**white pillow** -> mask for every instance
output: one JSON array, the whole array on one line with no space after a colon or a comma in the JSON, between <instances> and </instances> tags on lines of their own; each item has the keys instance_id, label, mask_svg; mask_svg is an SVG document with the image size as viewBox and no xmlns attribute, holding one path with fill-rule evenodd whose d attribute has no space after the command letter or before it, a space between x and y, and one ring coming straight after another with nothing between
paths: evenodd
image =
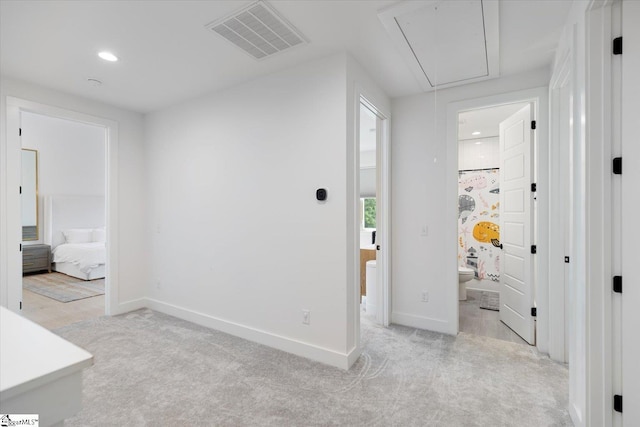
<instances>
[{"instance_id":1,"label":"white pillow","mask_svg":"<svg viewBox=\"0 0 640 427\"><path fill-rule=\"evenodd\" d=\"M95 242L99 242L103 243L106 242L106 232L105 228L95 228L97 229L93 229L92 236L92 241Z\"/></svg>"},{"instance_id":2,"label":"white pillow","mask_svg":"<svg viewBox=\"0 0 640 427\"><path fill-rule=\"evenodd\" d=\"M62 232L64 236L67 243L88 243L92 242L92 238L93 230L91 229L70 229L64 230Z\"/></svg>"}]
</instances>

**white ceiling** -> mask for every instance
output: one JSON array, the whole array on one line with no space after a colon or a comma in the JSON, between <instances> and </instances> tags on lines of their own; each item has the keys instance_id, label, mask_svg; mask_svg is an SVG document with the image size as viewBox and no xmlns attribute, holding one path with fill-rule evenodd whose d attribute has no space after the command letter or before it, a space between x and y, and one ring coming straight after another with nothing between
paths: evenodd
<instances>
[{"instance_id":1,"label":"white ceiling","mask_svg":"<svg viewBox=\"0 0 640 427\"><path fill-rule=\"evenodd\" d=\"M239 49L206 29L205 25L251 3L246 1L58 1L1 0L0 5L0 74L141 112L154 111L209 92L219 90L300 63L343 51L350 52L391 97L420 93L421 86L408 68L378 18L377 11L397 2L391 1L370 1L274 0L268 2L308 38L309 44L258 62ZM500 74L507 75L549 65L571 1L500 0ZM99 50L110 50L122 59L116 63L108 63L96 58ZM104 83L95 88L87 83L86 78L96 78Z\"/></svg>"},{"instance_id":2,"label":"white ceiling","mask_svg":"<svg viewBox=\"0 0 640 427\"><path fill-rule=\"evenodd\" d=\"M499 124L507 118L525 106L527 103L517 103L493 107L473 110L459 114L459 121L458 140L480 140L483 138L495 137L499 136ZM472 132L480 132L480 135L473 135Z\"/></svg>"}]
</instances>

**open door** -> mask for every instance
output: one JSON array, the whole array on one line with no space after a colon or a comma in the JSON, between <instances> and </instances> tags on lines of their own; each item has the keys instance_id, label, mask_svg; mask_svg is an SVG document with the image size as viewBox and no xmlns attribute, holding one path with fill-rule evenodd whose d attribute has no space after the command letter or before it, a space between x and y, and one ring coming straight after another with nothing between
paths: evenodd
<instances>
[{"instance_id":1,"label":"open door","mask_svg":"<svg viewBox=\"0 0 640 427\"><path fill-rule=\"evenodd\" d=\"M532 245L533 194L531 190L533 154L532 105L530 104L500 123L500 163L501 173L500 198L501 212L499 244L502 248L502 273L500 277L500 319L509 327L531 345L535 345L535 319L532 314L532 307L534 307Z\"/></svg>"}]
</instances>

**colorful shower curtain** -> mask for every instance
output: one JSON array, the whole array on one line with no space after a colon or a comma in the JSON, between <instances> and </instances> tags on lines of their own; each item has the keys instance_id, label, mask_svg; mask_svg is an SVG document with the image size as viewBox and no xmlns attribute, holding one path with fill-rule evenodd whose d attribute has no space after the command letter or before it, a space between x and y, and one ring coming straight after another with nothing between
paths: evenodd
<instances>
[{"instance_id":1,"label":"colorful shower curtain","mask_svg":"<svg viewBox=\"0 0 640 427\"><path fill-rule=\"evenodd\" d=\"M494 245L499 244L500 237L499 222L500 209L499 204L499 169L488 169L490 170L459 171L459 209L458 228L459 232L458 251L458 259L459 265L473 269L475 273L475 278L481 280L485 279L499 282L500 276L500 256L501 250Z\"/></svg>"}]
</instances>

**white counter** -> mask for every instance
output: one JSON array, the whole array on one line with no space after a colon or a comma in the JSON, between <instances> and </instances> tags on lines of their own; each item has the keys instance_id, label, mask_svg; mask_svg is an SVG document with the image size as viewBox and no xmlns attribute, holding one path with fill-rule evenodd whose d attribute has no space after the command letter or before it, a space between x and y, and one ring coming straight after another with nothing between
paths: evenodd
<instances>
[{"instance_id":1,"label":"white counter","mask_svg":"<svg viewBox=\"0 0 640 427\"><path fill-rule=\"evenodd\" d=\"M0 306L0 412L6 414L39 414L40 426L61 425L64 419L69 417L81 410L82 390L82 369L93 364L93 355L38 325Z\"/></svg>"}]
</instances>

